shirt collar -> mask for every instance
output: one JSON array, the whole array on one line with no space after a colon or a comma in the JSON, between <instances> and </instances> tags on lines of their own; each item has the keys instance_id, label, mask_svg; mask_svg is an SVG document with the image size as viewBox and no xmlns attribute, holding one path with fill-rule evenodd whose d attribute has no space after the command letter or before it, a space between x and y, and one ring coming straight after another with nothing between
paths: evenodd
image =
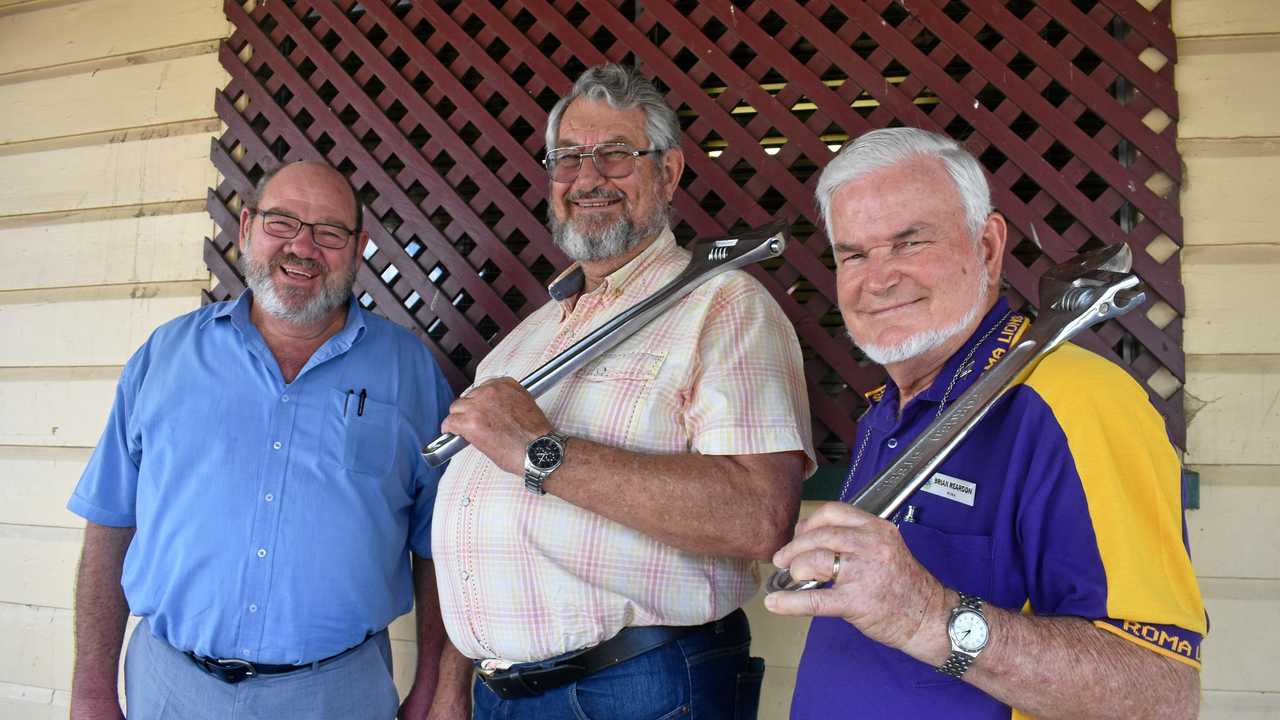
<instances>
[{"instance_id":1,"label":"shirt collar","mask_svg":"<svg viewBox=\"0 0 1280 720\"><path fill-rule=\"evenodd\" d=\"M1004 352L996 353L999 348L1006 350L1013 345L1030 324L1025 316L1011 312L1007 300L1001 296L987 312L975 330L966 341L946 362L931 385L910 401L923 400L932 403L941 403L945 397L947 403L951 403L968 389L981 375L983 370L1003 356ZM874 405L889 403L896 409L900 392L890 377L883 388L878 388L867 394L868 400ZM972 366L967 372L959 372L966 359L970 359Z\"/></svg>"},{"instance_id":2,"label":"shirt collar","mask_svg":"<svg viewBox=\"0 0 1280 720\"><path fill-rule=\"evenodd\" d=\"M331 348L330 355L347 350L365 334L367 326L363 310L353 298L347 300L347 315L343 329L328 340L322 348ZM239 296L233 301L218 303L211 314L200 326L202 330L215 320L229 318L234 327L242 333L253 326L250 315L253 293L251 289L245 288Z\"/></svg>"},{"instance_id":3,"label":"shirt collar","mask_svg":"<svg viewBox=\"0 0 1280 720\"><path fill-rule=\"evenodd\" d=\"M669 226L662 230L654 241L638 255L623 266L606 276L600 285L591 293L601 293L620 294L630 281L642 274L644 270L678 249L673 233ZM585 278L580 263L575 262L552 281L547 288L551 298L561 304L562 316L569 312L569 302L583 290Z\"/></svg>"}]
</instances>

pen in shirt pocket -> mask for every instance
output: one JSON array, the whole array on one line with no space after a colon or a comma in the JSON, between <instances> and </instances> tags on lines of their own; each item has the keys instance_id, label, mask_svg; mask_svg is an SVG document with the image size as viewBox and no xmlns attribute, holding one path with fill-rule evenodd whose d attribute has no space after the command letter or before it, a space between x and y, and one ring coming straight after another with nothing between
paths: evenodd
<instances>
[{"instance_id":1,"label":"pen in shirt pocket","mask_svg":"<svg viewBox=\"0 0 1280 720\"><path fill-rule=\"evenodd\" d=\"M349 402L351 397L354 392L354 389L349 389L346 394L344 400L343 414L345 418L347 415Z\"/></svg>"}]
</instances>

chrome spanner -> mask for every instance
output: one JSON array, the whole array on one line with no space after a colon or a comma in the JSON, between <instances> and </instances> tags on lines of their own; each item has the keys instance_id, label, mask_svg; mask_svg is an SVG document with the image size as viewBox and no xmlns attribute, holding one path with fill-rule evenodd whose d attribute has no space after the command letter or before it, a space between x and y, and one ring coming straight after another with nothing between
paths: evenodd
<instances>
[{"instance_id":1,"label":"chrome spanner","mask_svg":"<svg viewBox=\"0 0 1280 720\"><path fill-rule=\"evenodd\" d=\"M1048 270L1039 281L1040 311L1033 325L1011 349L948 407L887 467L850 501L852 505L888 520L926 481L985 414L1009 390L1024 381L1047 354L1082 331L1105 320L1119 317L1140 306L1147 299L1139 279L1131 273L1132 251L1127 244L1116 244L1088 252ZM815 580L796 581L785 567L776 571L766 583L766 592L811 590L828 581Z\"/></svg>"},{"instance_id":2,"label":"chrome spanner","mask_svg":"<svg viewBox=\"0 0 1280 720\"><path fill-rule=\"evenodd\" d=\"M786 222L779 220L768 225L731 236L696 241L689 246L691 261L678 276L635 305L612 318L522 379L520 383L532 396L537 397L562 379L632 335L698 286L721 273L781 255L788 243L785 234ZM435 467L444 463L468 444L464 438L445 432L421 450L430 466Z\"/></svg>"}]
</instances>

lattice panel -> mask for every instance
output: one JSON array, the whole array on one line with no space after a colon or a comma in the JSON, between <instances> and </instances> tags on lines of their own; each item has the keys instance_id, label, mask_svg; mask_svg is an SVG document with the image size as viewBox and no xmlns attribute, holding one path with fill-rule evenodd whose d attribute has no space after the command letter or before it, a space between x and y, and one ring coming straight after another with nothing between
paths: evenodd
<instances>
[{"instance_id":1,"label":"lattice panel","mask_svg":"<svg viewBox=\"0 0 1280 720\"><path fill-rule=\"evenodd\" d=\"M1148 307L1091 332L1082 343L1120 363L1146 384L1179 444L1183 443L1181 318L1185 305L1179 275L1181 166L1176 147L1175 43L1166 0L1151 11L1135 0L1074 0L1041 5L1029 0L960 0L662 3L576 0L467 2L229 0L224 7L236 29L219 53L231 80L215 101L228 130L212 145L212 159L224 178L207 202L221 233L206 242L205 257L218 282L208 300L231 298L244 287L234 267L240 197L263 172L283 159L325 159L348 175L359 190L372 240L358 274L359 302L414 331L434 352L456 389L464 386L487 351L522 318L545 301L545 281L566 264L545 227L547 184L540 162L547 111L585 67L606 61L636 63L659 81L682 120L687 170L675 202L681 241L787 217L795 240L783 258L754 270L793 320L804 347L816 442L829 462L844 462L863 403L860 395L881 382L884 371L862 358L844 334L836 303L828 238L814 226L816 172L847 138L878 127L909 124L949 133L978 155L991 174L996 205L1011 220L1007 292L1015 304L1033 309L1037 279L1048 266L1101 243L1129 242L1153 300ZM1029 240L1033 224L1044 247Z\"/></svg>"}]
</instances>

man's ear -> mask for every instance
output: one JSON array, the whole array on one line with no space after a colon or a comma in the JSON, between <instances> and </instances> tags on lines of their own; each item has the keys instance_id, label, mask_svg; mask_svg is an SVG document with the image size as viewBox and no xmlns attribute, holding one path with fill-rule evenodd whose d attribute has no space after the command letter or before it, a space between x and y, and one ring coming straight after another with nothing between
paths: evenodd
<instances>
[{"instance_id":1,"label":"man's ear","mask_svg":"<svg viewBox=\"0 0 1280 720\"><path fill-rule=\"evenodd\" d=\"M675 192L679 185L679 181L682 175L685 164L685 160L682 150L677 147L664 151L662 155L661 169L664 174L663 190L666 200L672 200Z\"/></svg>"},{"instance_id":2,"label":"man's ear","mask_svg":"<svg viewBox=\"0 0 1280 720\"><path fill-rule=\"evenodd\" d=\"M248 207L242 207L240 214L240 220L238 238L238 248L241 253L246 252L246 242L248 238L252 215Z\"/></svg>"},{"instance_id":3,"label":"man's ear","mask_svg":"<svg viewBox=\"0 0 1280 720\"><path fill-rule=\"evenodd\" d=\"M369 241L369 235L365 230L361 230L356 241L356 260L358 261L364 256L364 252Z\"/></svg>"},{"instance_id":4,"label":"man's ear","mask_svg":"<svg viewBox=\"0 0 1280 720\"><path fill-rule=\"evenodd\" d=\"M999 212L992 212L988 217L982 229L979 239L983 263L994 285L998 285L1003 262L1007 238L1007 221Z\"/></svg>"}]
</instances>

